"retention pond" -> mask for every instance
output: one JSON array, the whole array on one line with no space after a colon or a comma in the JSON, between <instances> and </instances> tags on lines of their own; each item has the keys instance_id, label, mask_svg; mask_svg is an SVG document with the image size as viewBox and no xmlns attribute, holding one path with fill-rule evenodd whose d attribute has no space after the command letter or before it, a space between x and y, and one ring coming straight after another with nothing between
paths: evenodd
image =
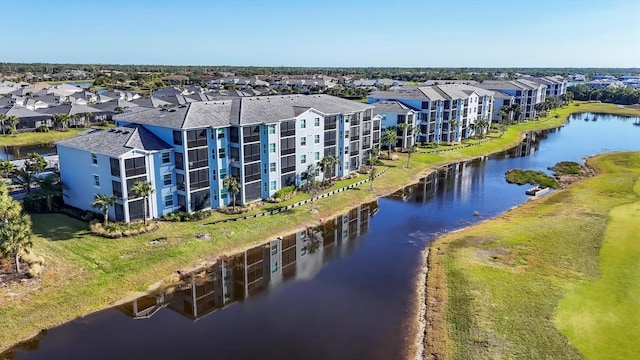
<instances>
[{"instance_id":1,"label":"retention pond","mask_svg":"<svg viewBox=\"0 0 640 360\"><path fill-rule=\"evenodd\" d=\"M1 356L18 359L154 358L289 359L382 359L403 358L411 338L415 276L422 270L421 251L438 235L493 217L528 200L525 191L528 185L521 186L505 183L504 172L514 168L545 170L560 160L579 161L593 154L619 150L640 150L640 126L634 126L637 118L586 113L573 115L565 126L554 130L531 133L520 145L506 152L445 167L420 181L376 202L362 205L319 227L266 240L264 244L221 260L197 275L185 277L185 282L118 307L104 310L44 332L35 339L15 347Z\"/></svg>"}]
</instances>

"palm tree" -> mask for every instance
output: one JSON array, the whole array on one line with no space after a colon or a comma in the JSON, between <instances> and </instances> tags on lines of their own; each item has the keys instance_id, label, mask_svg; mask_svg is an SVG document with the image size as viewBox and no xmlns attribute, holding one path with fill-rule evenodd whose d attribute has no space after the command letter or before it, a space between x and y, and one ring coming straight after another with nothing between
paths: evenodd
<instances>
[{"instance_id":1,"label":"palm tree","mask_svg":"<svg viewBox=\"0 0 640 360\"><path fill-rule=\"evenodd\" d=\"M38 196L45 199L48 211L52 211L54 197L63 195L63 184L58 176L54 174L50 174L45 177L37 179L36 182L39 186L39 188L37 191Z\"/></svg>"},{"instance_id":2,"label":"palm tree","mask_svg":"<svg viewBox=\"0 0 640 360\"><path fill-rule=\"evenodd\" d=\"M328 173L329 171L333 177L334 170L336 165L337 165L338 159L335 155L328 155L330 156L325 156L319 163L320 170L323 172L323 183L325 180L327 171Z\"/></svg>"},{"instance_id":3,"label":"palm tree","mask_svg":"<svg viewBox=\"0 0 640 360\"><path fill-rule=\"evenodd\" d=\"M456 119L451 119L450 122L449 136L451 133L452 130L455 136L456 133L457 135L457 128L460 124L460 122ZM449 138L449 142L452 142L451 139L450 135ZM458 138L456 137L455 137L456 139Z\"/></svg>"},{"instance_id":4,"label":"palm tree","mask_svg":"<svg viewBox=\"0 0 640 360\"><path fill-rule=\"evenodd\" d=\"M486 118L482 118L478 120L477 119L474 125L475 129L480 129L480 137L483 138L485 134L485 130L488 128L489 124L488 120Z\"/></svg>"},{"instance_id":5,"label":"palm tree","mask_svg":"<svg viewBox=\"0 0 640 360\"><path fill-rule=\"evenodd\" d=\"M22 253L31 248L33 244L31 240L32 231L31 228L31 220L29 214L22 214L6 222L0 229L0 252L6 256L11 256L15 258L16 272L20 274L20 265L19 258Z\"/></svg>"},{"instance_id":6,"label":"palm tree","mask_svg":"<svg viewBox=\"0 0 640 360\"><path fill-rule=\"evenodd\" d=\"M8 178L11 173L15 172L15 167L11 161L9 160L0 160L0 175L1 173L3 178Z\"/></svg>"},{"instance_id":7,"label":"palm tree","mask_svg":"<svg viewBox=\"0 0 640 360\"><path fill-rule=\"evenodd\" d=\"M89 127L90 123L91 112L84 112L84 120L83 118L84 123L84 127Z\"/></svg>"},{"instance_id":8,"label":"palm tree","mask_svg":"<svg viewBox=\"0 0 640 360\"><path fill-rule=\"evenodd\" d=\"M410 159L412 154L418 151L418 149L416 145L413 145L406 149L408 154L406 168L409 168Z\"/></svg>"},{"instance_id":9,"label":"palm tree","mask_svg":"<svg viewBox=\"0 0 640 360\"><path fill-rule=\"evenodd\" d=\"M13 173L17 176L15 180L18 186L25 190L27 196L31 195L31 186L36 180L34 174L30 172L23 168L24 169L18 169Z\"/></svg>"},{"instance_id":10,"label":"palm tree","mask_svg":"<svg viewBox=\"0 0 640 360\"><path fill-rule=\"evenodd\" d=\"M94 201L92 201L90 205L98 210L102 211L104 219L104 226L106 227L108 220L108 216L109 208L114 205L118 198L118 197L114 195L100 194L94 194Z\"/></svg>"},{"instance_id":11,"label":"palm tree","mask_svg":"<svg viewBox=\"0 0 640 360\"><path fill-rule=\"evenodd\" d=\"M386 129L385 134L381 137L381 141L387 144L388 148L388 156L390 160L391 145L396 144L398 139L397 136L396 128L392 126Z\"/></svg>"},{"instance_id":12,"label":"palm tree","mask_svg":"<svg viewBox=\"0 0 640 360\"><path fill-rule=\"evenodd\" d=\"M53 114L52 116L54 123L54 125L57 129L62 130L66 129L68 124L69 119L69 115L65 114Z\"/></svg>"},{"instance_id":13,"label":"palm tree","mask_svg":"<svg viewBox=\"0 0 640 360\"><path fill-rule=\"evenodd\" d=\"M12 134L16 133L17 129L17 127L20 121L18 117L16 116L9 116L8 118L10 130L9 132Z\"/></svg>"},{"instance_id":14,"label":"palm tree","mask_svg":"<svg viewBox=\"0 0 640 360\"><path fill-rule=\"evenodd\" d=\"M397 125L397 130L398 128L401 132L402 133L401 138L401 147L404 148L408 147L408 145L406 142L407 135L407 131L409 128L409 124L405 123L401 123Z\"/></svg>"},{"instance_id":15,"label":"palm tree","mask_svg":"<svg viewBox=\"0 0 640 360\"><path fill-rule=\"evenodd\" d=\"M5 135L5 123L7 119L7 116L4 114L0 114L0 127L2 130L2 134Z\"/></svg>"},{"instance_id":16,"label":"palm tree","mask_svg":"<svg viewBox=\"0 0 640 360\"><path fill-rule=\"evenodd\" d=\"M154 192L151 182L137 181L131 189L134 194L139 197L143 197L143 201L144 215L143 220L145 227L147 222L146 222L148 215L148 199L150 195Z\"/></svg>"},{"instance_id":17,"label":"palm tree","mask_svg":"<svg viewBox=\"0 0 640 360\"><path fill-rule=\"evenodd\" d=\"M232 200L233 208L235 211L236 203L236 196L240 191L240 183L237 177L233 176L230 176L224 179L223 185L227 190L228 192L232 194Z\"/></svg>"},{"instance_id":18,"label":"palm tree","mask_svg":"<svg viewBox=\"0 0 640 360\"><path fill-rule=\"evenodd\" d=\"M422 133L420 127L421 126L415 125L410 127L409 126L408 132L409 130L409 135L412 135L414 141L412 145L416 144L415 143L415 139L416 141L418 137L422 135Z\"/></svg>"},{"instance_id":19,"label":"palm tree","mask_svg":"<svg viewBox=\"0 0 640 360\"><path fill-rule=\"evenodd\" d=\"M313 212L315 211L313 202L316 195L319 189L316 179L317 168L314 164L308 165L307 171L303 175L303 179L305 182L305 186L310 195L311 207L310 211Z\"/></svg>"},{"instance_id":20,"label":"palm tree","mask_svg":"<svg viewBox=\"0 0 640 360\"><path fill-rule=\"evenodd\" d=\"M374 181L376 177L377 169L374 167L372 167L370 173L369 172L370 189L368 190L373 191L374 187Z\"/></svg>"}]
</instances>

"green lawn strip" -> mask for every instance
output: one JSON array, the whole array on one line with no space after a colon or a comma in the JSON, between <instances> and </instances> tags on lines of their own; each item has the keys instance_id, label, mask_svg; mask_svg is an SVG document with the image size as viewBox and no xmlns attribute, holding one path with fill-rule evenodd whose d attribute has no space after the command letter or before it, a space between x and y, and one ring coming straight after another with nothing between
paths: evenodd
<instances>
[{"instance_id":1,"label":"green lawn strip","mask_svg":"<svg viewBox=\"0 0 640 360\"><path fill-rule=\"evenodd\" d=\"M80 128L72 128L67 131L31 132L26 132L15 135L0 135L0 146L20 146L44 144L50 143L75 136L86 129Z\"/></svg>"},{"instance_id":2,"label":"green lawn strip","mask_svg":"<svg viewBox=\"0 0 640 360\"><path fill-rule=\"evenodd\" d=\"M630 359L640 357L640 309L640 242L638 236L640 232L640 201L615 207L609 214L610 218L599 259L602 275L596 279L590 278L575 286L560 302L556 320L557 326L567 337L588 359ZM635 193L640 195L640 180L635 185Z\"/></svg>"},{"instance_id":3,"label":"green lawn strip","mask_svg":"<svg viewBox=\"0 0 640 360\"><path fill-rule=\"evenodd\" d=\"M640 177L640 153L617 153L600 156L589 161L602 172L595 177L573 185L567 189L528 203L501 216L462 231L444 236L436 240L431 247L431 263L427 293L430 299L440 299L431 309L437 312L431 323L442 324L445 334L430 337L436 343L428 344L427 350L442 359L492 358L537 359L571 359L590 354L581 347L581 342L568 335L575 349L555 326L554 317L558 304L565 295L579 284L589 283L600 275L598 264L599 252L606 230L608 239L613 223L608 226L610 211L614 217L619 205L628 210L630 205L624 205L639 199L633 188ZM629 340L628 334L638 334L640 308L631 306L638 303L638 247L634 249L621 248L629 252L629 261L637 260L630 266L616 257L616 269L624 268L627 273L611 273L614 278L626 277L625 282L605 278L607 262L601 261L603 280L609 287L604 292L626 299L630 306L614 306L605 313L618 311L628 317L627 326L602 327L607 334L593 334L603 342L594 358L600 358L607 352L619 354L618 358L630 358L628 350L621 343ZM568 305L571 315L559 316L558 324L568 323L559 319L574 319L577 332L591 326L583 323L581 313L576 315L574 303L569 296ZM601 288L592 287L587 292L599 299L603 297ZM606 308L607 303L594 303L592 310ZM445 278L433 285L434 278L443 274ZM593 338L586 336L582 341L591 342ZM601 256L607 256L606 243ZM638 234L635 227L628 234ZM620 342L607 342L613 337ZM575 299L585 299L579 293Z\"/></svg>"},{"instance_id":4,"label":"green lawn strip","mask_svg":"<svg viewBox=\"0 0 640 360\"><path fill-rule=\"evenodd\" d=\"M218 213L199 222L181 223L161 222L161 228L155 232L134 237L118 239L105 239L88 234L86 224L57 214L32 216L36 235L34 240L36 253L46 256L47 262L43 278L37 281L38 290L21 294L28 284L13 285L0 293L0 349L36 332L98 309L125 297L133 291L143 291L150 285L180 269L188 268L203 260L234 251L304 227L316 225L358 205L388 194L417 180L431 170L448 163L465 160L507 149L519 143L522 137L522 127L530 124L509 126L503 136L478 146L458 147L454 150L438 154L415 153L411 158L410 168L406 168L406 154L400 154L399 161L384 161L390 169L374 181L374 191L369 191L370 184L366 183L356 188L313 202L317 213L309 213L310 204L295 208L282 214L243 221L204 226L200 224L212 221ZM562 119L535 122L541 127L551 127L559 125ZM213 237L207 241L195 240L195 234L208 231ZM363 175L356 179L351 179L334 186L342 186L368 177ZM151 246L149 240L165 236L167 240ZM573 105L564 110L582 111L586 109ZM291 199L292 203L304 199L304 193L301 198ZM11 297L9 291L20 295Z\"/></svg>"}]
</instances>

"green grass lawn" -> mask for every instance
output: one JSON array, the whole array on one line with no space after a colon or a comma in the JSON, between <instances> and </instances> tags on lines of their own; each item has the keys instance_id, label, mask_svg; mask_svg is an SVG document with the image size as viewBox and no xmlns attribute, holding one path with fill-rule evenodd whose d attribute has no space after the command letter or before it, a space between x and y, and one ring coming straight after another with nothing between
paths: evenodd
<instances>
[{"instance_id":1,"label":"green grass lawn","mask_svg":"<svg viewBox=\"0 0 640 360\"><path fill-rule=\"evenodd\" d=\"M640 358L640 284L640 201L614 207L609 214L609 220L599 258L601 273L599 277L589 279L579 284L561 300L555 322L560 331L589 359L627 359ZM640 196L640 182L636 182L635 193Z\"/></svg>"},{"instance_id":2,"label":"green grass lawn","mask_svg":"<svg viewBox=\"0 0 640 360\"><path fill-rule=\"evenodd\" d=\"M370 184L366 183L357 188L313 202L317 213L310 213L310 204L295 208L282 214L243 221L212 225L201 225L225 216L217 213L197 223L174 223L162 222L159 230L153 233L123 239L102 239L88 233L86 224L58 214L33 216L35 251L47 259L43 277L37 281L18 284L0 289L0 350L39 331L112 304L136 291L146 291L149 286L170 275L222 254L229 253L302 228L316 225L358 205L391 193L419 179L428 172L450 162L470 159L513 147L521 141L522 131L559 126L569 113L584 111L613 112L620 108L607 104L579 104L559 110L561 118L553 117L510 126L502 136L490 134L491 141L478 146L454 147L452 151L437 154L417 153L411 157L410 167L406 168L406 154L400 154L400 160L385 162L391 169L374 181L374 191L369 191ZM196 240L195 234L206 231L212 235L209 241ZM269 206L281 206L301 200L307 195L302 194L286 203L265 205L262 211ZM151 246L148 241L158 237L167 237L167 241ZM336 183L334 187L345 186L367 176ZM640 112L622 109L631 113L640 114Z\"/></svg>"},{"instance_id":3,"label":"green grass lawn","mask_svg":"<svg viewBox=\"0 0 640 360\"><path fill-rule=\"evenodd\" d=\"M26 132L15 135L0 135L0 146L21 146L42 144L46 144L75 136L86 129L78 128L72 128L67 131L31 132Z\"/></svg>"},{"instance_id":4,"label":"green grass lawn","mask_svg":"<svg viewBox=\"0 0 640 360\"><path fill-rule=\"evenodd\" d=\"M640 153L614 153L600 156L589 161L600 172L597 176L572 185L567 189L528 203L499 217L460 232L440 237L431 247L427 294L430 308L427 348L441 359L570 359L586 357L595 359L608 358L637 358L640 353L637 337L640 332L640 309L637 305L640 293L640 246L637 241L640 206Z\"/></svg>"}]
</instances>

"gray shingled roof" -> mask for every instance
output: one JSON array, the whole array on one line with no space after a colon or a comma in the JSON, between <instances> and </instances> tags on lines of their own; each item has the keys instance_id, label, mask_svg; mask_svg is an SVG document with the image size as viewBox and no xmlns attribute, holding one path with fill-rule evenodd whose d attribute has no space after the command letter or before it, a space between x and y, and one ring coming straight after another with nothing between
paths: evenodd
<instances>
[{"instance_id":1,"label":"gray shingled roof","mask_svg":"<svg viewBox=\"0 0 640 360\"><path fill-rule=\"evenodd\" d=\"M393 100L389 101L380 101L372 104L374 107L374 113L388 113L405 114L412 110L417 110L412 107L410 107L398 101Z\"/></svg>"},{"instance_id":2,"label":"gray shingled roof","mask_svg":"<svg viewBox=\"0 0 640 360\"><path fill-rule=\"evenodd\" d=\"M244 97L242 98L232 97L228 99L202 102L195 102L169 109L144 109L140 108L128 110L123 114L117 115L115 119L138 124L149 124L176 129L181 128L192 128L208 126L221 127L236 124L271 123L287 119L291 119L309 109L314 109L326 115L347 114L373 108L372 105L357 102L327 95L287 95L285 96Z\"/></svg>"},{"instance_id":3,"label":"gray shingled roof","mask_svg":"<svg viewBox=\"0 0 640 360\"><path fill-rule=\"evenodd\" d=\"M38 117L50 117L50 114L43 114L39 112L33 111L20 106L15 105L9 108L0 108L0 113L4 113L7 117L11 116L15 116L19 118Z\"/></svg>"},{"instance_id":4,"label":"gray shingled roof","mask_svg":"<svg viewBox=\"0 0 640 360\"><path fill-rule=\"evenodd\" d=\"M150 151L156 151L170 149L172 147L142 126L132 126L130 127L117 127L109 130L91 129L81 133L75 137L58 141L57 140L56 145L68 147L106 155L116 157L120 156L134 149Z\"/></svg>"}]
</instances>

